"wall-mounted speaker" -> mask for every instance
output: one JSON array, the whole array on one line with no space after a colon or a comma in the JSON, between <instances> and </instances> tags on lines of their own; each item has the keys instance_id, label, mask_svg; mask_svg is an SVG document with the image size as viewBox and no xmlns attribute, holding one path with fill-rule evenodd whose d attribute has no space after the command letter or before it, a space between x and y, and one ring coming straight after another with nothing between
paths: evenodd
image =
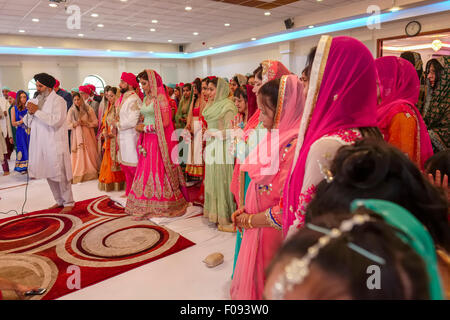
<instances>
[{"instance_id":1,"label":"wall-mounted speaker","mask_svg":"<svg viewBox=\"0 0 450 320\"><path fill-rule=\"evenodd\" d=\"M287 19L284 21L286 29L290 29L293 28L294 24L294 22L292 18L288 18L290 19Z\"/></svg>"}]
</instances>

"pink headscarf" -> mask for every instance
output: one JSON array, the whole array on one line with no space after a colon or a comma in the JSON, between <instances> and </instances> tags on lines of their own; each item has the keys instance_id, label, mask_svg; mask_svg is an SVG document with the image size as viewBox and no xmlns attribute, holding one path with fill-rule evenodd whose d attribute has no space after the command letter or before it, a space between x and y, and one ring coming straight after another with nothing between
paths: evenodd
<instances>
[{"instance_id":1,"label":"pink headscarf","mask_svg":"<svg viewBox=\"0 0 450 320\"><path fill-rule=\"evenodd\" d=\"M417 76L417 72L412 64L408 61L404 59L392 56L378 58L375 60L381 97L381 102L378 108L378 125L384 136L385 140L389 140L389 127L393 117L399 113L412 113L415 117L418 127L417 138L416 140L417 144L416 149L418 153L419 161L422 170L427 159L433 155L431 141L426 126L420 113L415 105L417 104L420 91L420 81Z\"/></svg>"},{"instance_id":2,"label":"pink headscarf","mask_svg":"<svg viewBox=\"0 0 450 320\"><path fill-rule=\"evenodd\" d=\"M246 88L248 105L248 119L250 119L258 109L257 104L256 94L253 91L253 86L247 84L243 86Z\"/></svg>"},{"instance_id":3,"label":"pink headscarf","mask_svg":"<svg viewBox=\"0 0 450 320\"><path fill-rule=\"evenodd\" d=\"M288 75L292 73L280 62L275 60L264 60L261 64L263 68L261 76L262 76L262 82L265 83L272 80L276 79L280 79L284 75ZM231 191L233 194L238 205L240 207L239 192L240 187L239 184L240 167L239 160L237 160L234 168L232 181L230 187ZM248 135L256 128L259 123L260 110L257 108L253 115L249 119L246 125L243 130L244 132L244 138L245 142L248 138ZM256 101L256 94L255 99ZM250 102L249 105L250 108Z\"/></svg>"},{"instance_id":4,"label":"pink headscarf","mask_svg":"<svg viewBox=\"0 0 450 320\"><path fill-rule=\"evenodd\" d=\"M241 164L240 169L247 172L252 180L257 184L266 185L270 184L273 178L277 175L280 163L280 157L284 149L288 143L298 136L298 130L303 112L305 100L304 99L303 86L296 75L281 76L280 82L278 104L275 112L273 128L267 134L254 150L250 153L246 160ZM262 154L267 155L267 162L260 158Z\"/></svg>"},{"instance_id":5,"label":"pink headscarf","mask_svg":"<svg viewBox=\"0 0 450 320\"><path fill-rule=\"evenodd\" d=\"M283 234L285 235L295 219L294 213L298 206L304 179L306 161L311 145L325 135L330 134L342 129L348 129L362 127L377 127L377 103L376 71L373 56L365 45L358 40L350 37L342 36L332 39L328 36L324 36L320 41L312 69L310 88L302 119L297 143L296 156L293 163L291 174L286 181L283 194ZM322 43L325 47L323 60L319 53ZM319 75L318 87L314 91L316 75ZM323 78L321 73L323 69Z\"/></svg>"}]
</instances>

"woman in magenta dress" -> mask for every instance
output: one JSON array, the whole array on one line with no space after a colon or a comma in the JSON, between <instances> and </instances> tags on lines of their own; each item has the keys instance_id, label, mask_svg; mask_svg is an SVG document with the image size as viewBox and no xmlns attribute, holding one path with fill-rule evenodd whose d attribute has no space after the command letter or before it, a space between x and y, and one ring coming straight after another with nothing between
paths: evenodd
<instances>
[{"instance_id":1,"label":"woman in magenta dress","mask_svg":"<svg viewBox=\"0 0 450 320\"><path fill-rule=\"evenodd\" d=\"M174 217L183 215L188 205L187 199L186 186L181 169L172 159L172 154L177 155L177 141L170 140L174 129L171 117L172 113L168 98L161 77L154 70L146 70L137 75L145 92L145 96L141 110L144 121L136 126L136 130L141 132L138 142L138 163L132 187L129 194L125 211L127 214L135 216L135 220L142 220L153 217Z\"/></svg>"},{"instance_id":2,"label":"woman in magenta dress","mask_svg":"<svg viewBox=\"0 0 450 320\"><path fill-rule=\"evenodd\" d=\"M379 89L381 102L378 107L378 125L382 133L385 140L399 149L408 156L410 160L416 164L418 168L423 169L425 163L433 154L431 141L425 124L419 111L416 106L419 98L420 88L420 81L417 76L417 72L413 65L408 61L399 57L389 56L375 59L375 64L377 71Z\"/></svg>"},{"instance_id":3,"label":"woman in magenta dress","mask_svg":"<svg viewBox=\"0 0 450 320\"><path fill-rule=\"evenodd\" d=\"M319 42L312 65L308 92L299 132L292 170L285 184L283 195L283 236L288 237L304 226L306 209L316 191L317 184L321 182L329 171L332 160L340 147L353 144L359 139L369 136L381 140L382 136L377 126L377 99L376 70L373 56L364 44L354 38L342 36L333 38L329 36L322 36Z\"/></svg>"}]
</instances>

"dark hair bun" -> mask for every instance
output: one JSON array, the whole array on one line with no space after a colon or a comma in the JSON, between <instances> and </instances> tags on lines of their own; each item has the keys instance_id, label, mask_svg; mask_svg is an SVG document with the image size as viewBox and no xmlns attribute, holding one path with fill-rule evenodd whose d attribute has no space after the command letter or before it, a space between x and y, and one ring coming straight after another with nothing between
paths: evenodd
<instances>
[{"instance_id":1,"label":"dark hair bun","mask_svg":"<svg viewBox=\"0 0 450 320\"><path fill-rule=\"evenodd\" d=\"M341 161L335 162L336 166L333 171L336 176L335 178L341 183L345 185L351 185L363 189L373 188L384 180L389 171L389 155L385 154L375 145L368 145L364 146L354 147L341 154Z\"/></svg>"}]
</instances>

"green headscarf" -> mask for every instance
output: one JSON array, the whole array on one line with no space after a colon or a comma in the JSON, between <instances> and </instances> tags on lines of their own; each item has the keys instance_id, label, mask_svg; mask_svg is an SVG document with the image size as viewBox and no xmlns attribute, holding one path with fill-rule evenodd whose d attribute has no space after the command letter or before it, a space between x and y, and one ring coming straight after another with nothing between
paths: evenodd
<instances>
[{"instance_id":1,"label":"green headscarf","mask_svg":"<svg viewBox=\"0 0 450 320\"><path fill-rule=\"evenodd\" d=\"M423 260L425 264L429 278L430 298L433 300L445 300L442 285L440 279L437 263L436 250L432 239L430 235L423 225L408 211L402 207L389 201L370 199L356 199L351 204L351 211L354 211L360 207L364 207L377 213L382 216L386 223L402 231L407 237L402 234L398 234L399 238L411 247Z\"/></svg>"},{"instance_id":2,"label":"green headscarf","mask_svg":"<svg viewBox=\"0 0 450 320\"><path fill-rule=\"evenodd\" d=\"M218 80L216 90L216 94L214 100L206 106L202 114L205 120L208 124L217 121L222 118L223 118L226 113L230 111L237 113L237 109L233 102L228 98L230 91L229 84L222 78L217 78Z\"/></svg>"},{"instance_id":3,"label":"green headscarf","mask_svg":"<svg viewBox=\"0 0 450 320\"><path fill-rule=\"evenodd\" d=\"M184 129L186 125L186 123L181 121L181 118L185 118L187 121L187 117L189 112L191 102L193 98L193 89L191 84L191 93L188 99L186 98L185 97L181 87L181 97L176 114L175 115L175 125L176 129Z\"/></svg>"}]
</instances>

